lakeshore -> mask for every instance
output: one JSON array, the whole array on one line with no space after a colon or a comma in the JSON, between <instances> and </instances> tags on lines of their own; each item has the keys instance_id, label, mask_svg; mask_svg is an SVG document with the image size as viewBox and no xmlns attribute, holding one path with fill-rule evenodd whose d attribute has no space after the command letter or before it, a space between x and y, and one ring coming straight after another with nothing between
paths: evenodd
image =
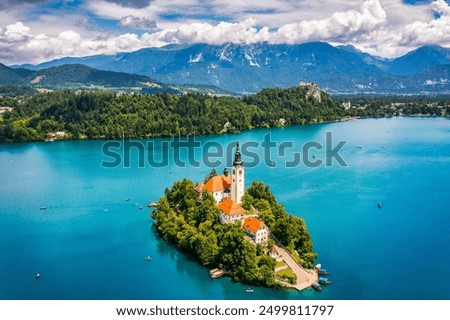
<instances>
[{"instance_id":1,"label":"lakeshore","mask_svg":"<svg viewBox=\"0 0 450 320\"><path fill-rule=\"evenodd\" d=\"M387 97L381 98L374 104L365 100L357 101L353 107L350 102L339 102L322 90L316 84L300 82L299 86L284 89L280 88L268 88L242 98L219 97L191 94L182 95L156 94L126 94L117 96L112 93L59 91L27 97L12 99L0 122L0 142L48 141L65 140L135 139L182 136L204 136L212 134L237 133L254 128L271 128L342 121L358 118L368 118L415 115L448 116L450 111L447 100L437 99L433 103L424 97L419 97L417 101L397 103L390 100L395 98ZM54 101L66 101L62 105ZM55 107L48 108L49 104Z\"/></svg>"},{"instance_id":2,"label":"lakeshore","mask_svg":"<svg viewBox=\"0 0 450 320\"><path fill-rule=\"evenodd\" d=\"M2 177L8 182L1 185L1 225L6 226L0 236L0 248L4 258L0 260L1 280L0 297L4 299L406 299L449 299L450 293L444 283L428 281L437 274L444 278L449 277L449 239L447 231L448 214L447 191L450 187L449 148L449 120L442 118L390 118L386 119L366 119L348 122L245 131L238 135L213 136L221 144L259 140L269 131L275 141L291 140L297 145L321 139L327 131L333 131L336 139L349 140L342 152L349 167L290 168L269 168L263 164L252 169L248 180L256 180L261 176L288 211L303 216L308 224L320 262L332 270L333 284L318 292L311 289L286 291L255 287L253 293L245 292L248 286L233 282L228 277L212 280L208 268L201 267L187 255L156 237L151 231L152 223L147 210L140 210L147 202L161 196L163 186L169 186L186 175L187 169L179 170L172 163L166 168L125 168L101 169L101 141L18 144L0 144L0 165ZM207 168L187 168L195 181L202 181ZM144 258L149 255L153 258L149 264ZM201 137L202 141L208 141L212 137ZM34 277L38 272L41 276L38 281ZM419 271L425 277L416 277ZM378 201L384 205L377 209ZM46 210L38 210L45 204Z\"/></svg>"}]
</instances>

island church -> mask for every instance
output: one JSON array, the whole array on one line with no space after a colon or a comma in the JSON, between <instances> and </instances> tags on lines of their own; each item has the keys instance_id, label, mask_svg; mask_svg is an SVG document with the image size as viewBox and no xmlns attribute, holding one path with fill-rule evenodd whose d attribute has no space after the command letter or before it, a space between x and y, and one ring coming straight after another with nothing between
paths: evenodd
<instances>
[{"instance_id":1,"label":"island church","mask_svg":"<svg viewBox=\"0 0 450 320\"><path fill-rule=\"evenodd\" d=\"M222 175L213 176L205 183L198 184L195 188L200 194L205 190L212 194L220 211L220 215L219 219L222 224L233 223L240 221L244 229L251 238L258 244L265 244L268 240L270 231L262 220L257 219L257 214L248 215L246 210L241 206L243 196L245 192L245 170L241 158L239 143L237 143L235 155L230 175L226 167Z\"/></svg>"}]
</instances>

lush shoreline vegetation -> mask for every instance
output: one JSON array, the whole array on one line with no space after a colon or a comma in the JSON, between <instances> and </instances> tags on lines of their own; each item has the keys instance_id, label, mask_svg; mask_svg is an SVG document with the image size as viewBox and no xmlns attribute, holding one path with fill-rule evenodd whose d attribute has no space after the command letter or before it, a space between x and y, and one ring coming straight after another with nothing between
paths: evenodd
<instances>
[{"instance_id":1,"label":"lush shoreline vegetation","mask_svg":"<svg viewBox=\"0 0 450 320\"><path fill-rule=\"evenodd\" d=\"M192 181L185 179L175 183L171 189L166 189L165 196L160 199L157 207L151 214L155 222L154 229L163 239L169 241L196 258L203 266L214 267L221 266L228 271L233 280L250 284L271 287L282 287L281 283L276 280L275 275L276 260L267 255L270 246L274 244L275 240L270 240L268 246L256 245L245 239L245 233L241 227L240 223L222 225L219 221L219 210L215 204L214 198L206 191L200 199ZM249 209L252 205L260 211L260 217L271 229L278 239L294 256L298 257L298 261L303 267L308 268L312 266L317 255L313 250L313 245L304 220L298 217L287 214L283 206L277 203L274 196L262 182L254 182L245 193L244 206Z\"/></svg>"},{"instance_id":2,"label":"lush shoreline vegetation","mask_svg":"<svg viewBox=\"0 0 450 320\"><path fill-rule=\"evenodd\" d=\"M65 131L64 139L72 140L93 139L146 138L180 135L203 135L221 133L232 133L253 128L284 126L342 120L351 117L380 117L406 115L450 116L450 98L409 99L404 101L389 97L339 97L337 101L321 91L321 102L308 95L308 87L293 87L286 89L276 88L263 90L259 93L242 98L193 94L176 95L164 93L152 94L120 94L109 92L93 92L62 90L51 92L16 96L0 95L0 108L8 107L0 116L0 142L44 141L49 132Z\"/></svg>"}]
</instances>

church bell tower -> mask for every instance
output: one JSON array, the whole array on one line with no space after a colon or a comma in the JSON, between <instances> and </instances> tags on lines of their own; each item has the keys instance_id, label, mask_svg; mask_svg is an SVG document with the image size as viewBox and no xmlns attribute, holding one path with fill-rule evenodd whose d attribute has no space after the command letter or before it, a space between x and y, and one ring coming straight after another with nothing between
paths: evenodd
<instances>
[{"instance_id":1,"label":"church bell tower","mask_svg":"<svg viewBox=\"0 0 450 320\"><path fill-rule=\"evenodd\" d=\"M239 143L238 141L236 148L235 156L232 168L231 169L231 186L230 190L231 194L231 198L235 203L241 204L242 200L245 190L245 176L243 164L241 160L241 155L240 150Z\"/></svg>"}]
</instances>

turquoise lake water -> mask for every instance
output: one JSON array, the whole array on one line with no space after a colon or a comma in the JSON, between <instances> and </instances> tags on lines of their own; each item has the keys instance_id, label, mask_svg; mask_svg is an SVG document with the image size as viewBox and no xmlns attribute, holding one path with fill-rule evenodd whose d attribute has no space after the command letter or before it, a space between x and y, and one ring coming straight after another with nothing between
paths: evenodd
<instances>
[{"instance_id":1,"label":"turquoise lake water","mask_svg":"<svg viewBox=\"0 0 450 320\"><path fill-rule=\"evenodd\" d=\"M131 168L101 168L100 163L108 158L101 153L102 141L36 143L0 145L0 299L450 299L450 157L450 120L441 118L388 118L248 131L241 134L203 137L199 138L201 142L216 141L222 145L236 142L261 141L268 132L276 143L292 141L297 152L308 141L325 142L326 132L332 132L334 145L340 140L347 140L340 154L349 166L343 167L334 162L332 166L284 168L281 157L272 156L278 166L270 167L262 163L255 167L246 169L246 185L253 180L263 180L290 213L303 217L306 221L319 256L317 261L331 271L329 278L334 282L319 292L309 289L300 292L256 288L254 293L246 293L246 286L224 278L212 280L208 270L155 235L146 202L159 199L165 188L184 177L200 182L210 170L207 166L179 168L172 161L166 168L139 168L133 151ZM324 159L326 151L322 149L310 153L317 159ZM159 157L162 149L156 148L151 152ZM293 149L288 149L285 158L291 159ZM147 255L154 257L150 263L144 259ZM36 273L42 274L39 280L33 279ZM199 159L201 152L199 148L194 155ZM382 209L377 208L377 202L382 202ZM173 161L173 153L166 156Z\"/></svg>"}]
</instances>

